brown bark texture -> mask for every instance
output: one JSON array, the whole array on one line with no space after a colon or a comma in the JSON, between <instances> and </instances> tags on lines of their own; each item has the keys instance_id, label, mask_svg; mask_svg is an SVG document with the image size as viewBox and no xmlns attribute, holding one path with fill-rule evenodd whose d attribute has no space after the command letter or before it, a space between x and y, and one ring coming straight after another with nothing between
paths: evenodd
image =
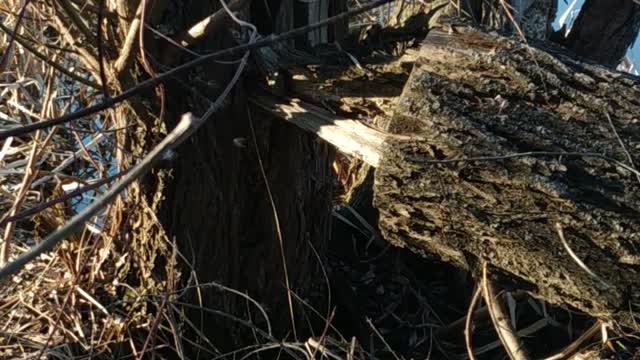
<instances>
[{"instance_id":1,"label":"brown bark texture","mask_svg":"<svg viewBox=\"0 0 640 360\"><path fill-rule=\"evenodd\" d=\"M549 302L566 304L600 318L617 320L632 326L634 313L640 308L640 213L639 178L618 164L599 158L579 156L519 156L502 159L438 163L434 160L488 157L530 152L561 152L602 154L628 165L639 162L640 133L638 127L640 84L637 78L573 60L556 49L537 49L497 35L461 27L446 31L432 31L422 45L420 57L397 103L389 132L413 136L413 140L389 140L380 167L375 171L374 205L380 213L379 223L384 239L424 255L433 256L473 271L484 261L514 284ZM556 225L560 225L566 244L593 274L580 267L564 246Z\"/></svg>"},{"instance_id":2,"label":"brown bark texture","mask_svg":"<svg viewBox=\"0 0 640 360\"><path fill-rule=\"evenodd\" d=\"M320 298L325 291L321 268L322 255L329 235L332 186L330 167L333 149L317 141L315 136L256 112L249 111L246 88L256 81L249 72L227 99L224 109L213 115L203 127L178 149L177 157L164 181L162 193L154 196L163 198L159 217L170 238L175 241L189 264L183 267L184 281L195 275L199 284L205 284L212 281L247 294L264 306L274 329L274 338L281 339L292 333L278 232L281 233L291 289L298 296L304 299ZM205 286L188 292L187 300L200 308L191 312L190 319L214 344L232 348L242 343L251 333L250 329L205 309L217 311L247 320L249 315L256 326L266 329L263 317L241 297ZM171 120L188 111L198 115L204 112L230 80L236 69L236 64L211 62L166 85L167 127L171 127ZM170 7L161 17L173 27L183 30L219 8L218 1L192 1ZM199 41L192 50L205 53L237 45L229 31L218 31ZM250 121L252 121L261 160L273 198L280 228L275 225L274 212L260 168ZM297 326L309 323L303 315L303 306L293 295ZM268 4L274 15L285 13L271 0ZM181 59L170 59L178 64Z\"/></svg>"}]
</instances>

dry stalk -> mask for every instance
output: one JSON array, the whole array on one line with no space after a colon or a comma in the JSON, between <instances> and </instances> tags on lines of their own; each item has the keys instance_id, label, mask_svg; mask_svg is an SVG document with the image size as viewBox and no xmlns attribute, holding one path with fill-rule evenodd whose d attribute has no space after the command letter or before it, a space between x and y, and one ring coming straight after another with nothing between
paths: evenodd
<instances>
[{"instance_id":1,"label":"dry stalk","mask_svg":"<svg viewBox=\"0 0 640 360\"><path fill-rule=\"evenodd\" d=\"M474 360L475 358L473 349L471 335L472 337L472 317L474 313L477 302L479 300L482 293L482 287L478 286L474 293L469 306L465 320L464 334L467 353L470 360Z\"/></svg>"},{"instance_id":2,"label":"dry stalk","mask_svg":"<svg viewBox=\"0 0 640 360\"><path fill-rule=\"evenodd\" d=\"M34 167L37 152L38 142L34 140L28 162L26 166L25 173L17 195L14 200L14 202L9 212L6 216L14 216L20 207L21 207L31 183L35 174ZM15 226L15 222L11 222L6 225L3 236L2 243L0 250L0 265L4 265L8 262L10 255L11 240ZM39 130L34 138L39 139Z\"/></svg>"},{"instance_id":3,"label":"dry stalk","mask_svg":"<svg viewBox=\"0 0 640 360\"><path fill-rule=\"evenodd\" d=\"M497 300L493 286L487 277L487 266L485 262L482 269L482 282L483 296L493 323L495 329L507 353L512 360L527 360L530 358L526 353L523 345L518 338L514 331L503 310L501 305Z\"/></svg>"}]
</instances>

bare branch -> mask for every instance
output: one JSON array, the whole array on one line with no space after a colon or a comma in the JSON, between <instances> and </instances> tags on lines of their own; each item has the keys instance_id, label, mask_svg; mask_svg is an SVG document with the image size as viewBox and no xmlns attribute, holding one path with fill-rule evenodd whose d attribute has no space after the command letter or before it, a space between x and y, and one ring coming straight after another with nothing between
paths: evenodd
<instances>
[{"instance_id":1,"label":"bare branch","mask_svg":"<svg viewBox=\"0 0 640 360\"><path fill-rule=\"evenodd\" d=\"M138 164L120 181L116 185L97 200L92 203L81 213L76 215L63 227L46 238L17 259L0 269L0 279L10 275L19 270L30 261L45 252L50 250L60 241L71 235L89 219L105 207L122 191L129 185L149 171L154 164L159 161L166 151L175 148L191 135L214 113L220 108L224 100L238 81L248 59L249 51L247 51L236 73L226 88L201 118L194 118L191 113L184 114L175 128ZM255 41L255 31L251 41Z\"/></svg>"},{"instance_id":2,"label":"bare branch","mask_svg":"<svg viewBox=\"0 0 640 360\"><path fill-rule=\"evenodd\" d=\"M568 358L579 349L582 344L593 337L601 328L603 324L599 319L594 324L581 335L577 339L571 343L560 352L552 356L546 358L543 360L555 360L566 359Z\"/></svg>"},{"instance_id":3,"label":"bare branch","mask_svg":"<svg viewBox=\"0 0 640 360\"><path fill-rule=\"evenodd\" d=\"M605 115L608 121L613 133L615 136L630 165L632 168L636 169L633 159L624 142L620 136L608 112L605 112ZM640 174L636 173L636 177L638 181L639 183L640 181Z\"/></svg>"},{"instance_id":4,"label":"bare branch","mask_svg":"<svg viewBox=\"0 0 640 360\"><path fill-rule=\"evenodd\" d=\"M180 51L192 46L209 34L216 32L226 25L231 18L227 13L223 7L211 15L201 20L187 30L176 36L175 39L168 39L170 43L174 45L173 47L169 47L163 57L163 62L166 64L173 64L179 57L175 55ZM230 11L238 11L244 7L248 2L248 0L233 0L230 4L226 5Z\"/></svg>"},{"instance_id":5,"label":"bare branch","mask_svg":"<svg viewBox=\"0 0 640 360\"><path fill-rule=\"evenodd\" d=\"M99 67L97 59L82 46L77 46L77 39L71 34L67 24L59 17L61 16L56 16L55 19L56 24L67 43L70 45L78 52L80 60L82 61L95 78L99 78Z\"/></svg>"},{"instance_id":6,"label":"bare branch","mask_svg":"<svg viewBox=\"0 0 640 360\"><path fill-rule=\"evenodd\" d=\"M133 51L137 33L140 29L141 17L142 10L144 2L141 1L136 12L134 19L132 20L124 42L119 56L115 62L114 67L114 71L118 74L122 73L128 63L129 64L131 62L134 56Z\"/></svg>"},{"instance_id":7,"label":"bare branch","mask_svg":"<svg viewBox=\"0 0 640 360\"><path fill-rule=\"evenodd\" d=\"M478 286L474 293L470 303L469 308L466 315L464 325L465 323L464 331L465 343L468 356L470 360L475 360L474 352L472 346L472 319L475 309L477 303L482 293L482 287Z\"/></svg>"},{"instance_id":8,"label":"bare branch","mask_svg":"<svg viewBox=\"0 0 640 360\"><path fill-rule=\"evenodd\" d=\"M0 220L0 226L4 226L5 224L19 220L31 215L41 212L46 209L89 191L96 189L121 177L127 173L130 169L125 169L125 170L116 174L103 179L98 180L90 184L77 189L50 200L11 216L6 217Z\"/></svg>"},{"instance_id":9,"label":"bare branch","mask_svg":"<svg viewBox=\"0 0 640 360\"><path fill-rule=\"evenodd\" d=\"M13 31L6 32L10 35L9 42L4 50L4 52L0 61L0 73L4 71L5 66L7 65L12 52L14 42L18 32L18 30L24 17L26 9L30 2L30 0L26 0L19 12Z\"/></svg>"},{"instance_id":10,"label":"bare branch","mask_svg":"<svg viewBox=\"0 0 640 360\"><path fill-rule=\"evenodd\" d=\"M595 273L583 262L571 248L565 238L564 233L562 227L560 223L555 223L555 227L558 234L558 236L562 243L565 249L575 263L588 274L592 277L597 280L602 284L605 289L609 289L613 287L601 277Z\"/></svg>"},{"instance_id":11,"label":"bare branch","mask_svg":"<svg viewBox=\"0 0 640 360\"><path fill-rule=\"evenodd\" d=\"M221 28L225 24L225 20L229 18L225 10L221 8L213 14L200 21L189 29L178 36L177 35L176 41L181 45L185 47L191 46L199 40ZM245 6L248 2L248 0L235 0L227 5L230 11L237 11Z\"/></svg>"},{"instance_id":12,"label":"bare branch","mask_svg":"<svg viewBox=\"0 0 640 360\"><path fill-rule=\"evenodd\" d=\"M15 197L13 205L10 210L8 216L16 215L15 214L21 206L27 193L30 184L36 172L34 167L37 152L38 142L34 140L28 162L25 168L25 173L20 188ZM10 255L11 240L15 226L15 223L8 223L4 232L0 249L0 264L4 264L7 262Z\"/></svg>"},{"instance_id":13,"label":"bare branch","mask_svg":"<svg viewBox=\"0 0 640 360\"><path fill-rule=\"evenodd\" d=\"M143 67L150 77L155 77L158 75L153 68L149 63L147 59L145 48L145 33L143 28L146 21L146 12L147 0L141 0L140 6L142 10L140 14L140 27L138 33L139 45L140 57L140 61ZM163 121L165 109L165 90L163 85L160 85L156 90L159 99L160 105L160 109L158 117L162 121Z\"/></svg>"},{"instance_id":14,"label":"bare branch","mask_svg":"<svg viewBox=\"0 0 640 360\"><path fill-rule=\"evenodd\" d=\"M105 98L109 98L108 83L106 78L106 74L104 60L104 48L102 30L102 24L104 16L105 6L105 0L99 0L99 4L97 24L97 30L96 38L98 53L98 61L99 65L100 77L102 88L103 94Z\"/></svg>"}]
</instances>

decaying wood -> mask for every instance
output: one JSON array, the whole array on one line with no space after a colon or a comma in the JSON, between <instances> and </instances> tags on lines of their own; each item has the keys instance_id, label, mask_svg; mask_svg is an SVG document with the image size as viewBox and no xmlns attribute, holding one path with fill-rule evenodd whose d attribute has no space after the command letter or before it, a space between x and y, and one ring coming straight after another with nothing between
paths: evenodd
<instances>
[{"instance_id":1,"label":"decaying wood","mask_svg":"<svg viewBox=\"0 0 640 360\"><path fill-rule=\"evenodd\" d=\"M268 90L297 98L295 100L282 97L271 97L269 107L272 114L284 120L304 128L306 114L298 112L291 113L285 117L287 107L292 101L304 107L312 105L316 120L320 117L325 119L324 132L329 134L338 128L331 125L345 119L359 119L367 125L360 126L366 129L368 134L375 129L385 129L393 113L393 106L402 93L402 89L408 78L419 53L418 49L407 49L402 56L386 58L384 62L361 58L362 64L349 66L349 64L316 66L289 66L282 73L284 80L282 86L275 85ZM377 163L359 155L367 152L349 153L348 148L354 146L349 142L362 143L367 141L358 139L358 132L347 137L338 135L336 139L348 139L347 143L334 142L324 137L341 152L353 155L350 161L340 164L345 166L339 174L341 190L336 193L370 224L376 224L378 214L372 206L372 167L366 161ZM375 135L371 134L370 138L384 138L389 134L379 133ZM378 153L382 148L375 149L369 147L367 151L371 153ZM351 216L348 212L342 215Z\"/></svg>"},{"instance_id":2,"label":"decaying wood","mask_svg":"<svg viewBox=\"0 0 640 360\"><path fill-rule=\"evenodd\" d=\"M394 107L395 113L387 130L393 134L409 136L412 140L391 136L387 133L366 136L386 140L383 144L369 142L367 148L375 166L374 205L380 213L379 227L386 240L425 255L434 256L466 269L473 269L478 259L484 260L515 284L548 302L566 304L602 319L614 319L633 326L633 314L640 306L639 284L640 252L640 182L630 169L639 162L640 134L636 129L640 110L640 84L637 78L573 60L556 49L535 49L513 40L464 28L454 28L449 34L433 30L426 39L412 73ZM270 112L308 130L319 129L318 117L331 126L323 126L323 138L338 148L347 149L343 139L362 145L357 128L338 127L335 122L344 121L319 108L272 101ZM442 160L486 157L480 160L437 163ZM326 132L356 131L352 135L328 136ZM500 156L530 153L501 160ZM292 110L299 106L307 109L307 113ZM577 156L587 152L595 156Z\"/></svg>"},{"instance_id":3,"label":"decaying wood","mask_svg":"<svg viewBox=\"0 0 640 360\"><path fill-rule=\"evenodd\" d=\"M314 133L327 142L334 145L342 153L353 156L373 166L378 166L380 159L380 151L388 135L357 121L337 116L315 106L296 99L281 100L273 96L263 95L254 97L250 100L253 104L309 132Z\"/></svg>"},{"instance_id":4,"label":"decaying wood","mask_svg":"<svg viewBox=\"0 0 640 360\"><path fill-rule=\"evenodd\" d=\"M417 137L411 141L389 139L375 174L374 205L380 212L379 225L384 237L392 243L451 262L463 268L473 269L477 259L483 260L533 294L550 302L567 304L599 318L615 319L632 326L633 312L640 308L640 221L640 183L629 170L601 158L577 156L526 156L497 160L467 161L436 163L437 160L500 156L528 152L599 153L625 163L639 163L640 133L637 129L640 88L639 79L574 61L551 49L546 52L494 35L458 28L450 34L434 31L426 39L412 74L396 107L389 131ZM590 275L572 259L559 237L556 224L562 228L567 244L575 254L597 277Z\"/></svg>"}]
</instances>

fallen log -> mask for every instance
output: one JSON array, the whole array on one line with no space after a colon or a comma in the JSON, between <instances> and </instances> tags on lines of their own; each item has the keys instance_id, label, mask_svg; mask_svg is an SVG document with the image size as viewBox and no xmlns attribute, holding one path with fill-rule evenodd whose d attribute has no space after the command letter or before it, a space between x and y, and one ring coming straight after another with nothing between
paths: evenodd
<instances>
[{"instance_id":1,"label":"fallen log","mask_svg":"<svg viewBox=\"0 0 640 360\"><path fill-rule=\"evenodd\" d=\"M379 213L379 228L384 238L395 245L475 271L478 263L486 262L514 287L524 289L547 302L567 305L598 318L633 326L640 303L640 177L633 164L639 163L640 133L637 127L640 114L640 84L638 78L574 60L555 48L534 48L515 40L459 26L442 31L433 30L426 38L386 131L380 131L331 114L323 109L295 100L285 100L263 94L252 99L255 106L315 133L335 147L376 167L373 202Z\"/></svg>"},{"instance_id":2,"label":"fallen log","mask_svg":"<svg viewBox=\"0 0 640 360\"><path fill-rule=\"evenodd\" d=\"M637 78L573 60L554 49L537 49L513 40L467 28L458 28L448 32L433 31L424 41L420 56L397 104L388 131L420 138L409 141L388 138L375 174L374 205L380 212L379 226L386 240L419 253L433 255L471 271L477 261L485 262L536 296L551 303L566 304L599 318L616 320L628 325L634 325L634 311L640 308L640 178L632 165L639 162L640 132L638 128L640 85Z\"/></svg>"}]
</instances>

